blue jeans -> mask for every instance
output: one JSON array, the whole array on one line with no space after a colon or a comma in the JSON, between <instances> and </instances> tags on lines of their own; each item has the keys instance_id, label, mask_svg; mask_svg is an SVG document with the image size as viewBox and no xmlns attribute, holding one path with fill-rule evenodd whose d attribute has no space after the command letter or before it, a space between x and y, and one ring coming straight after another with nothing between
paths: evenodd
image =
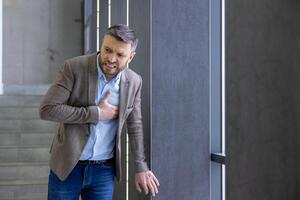
<instances>
[{"instance_id":1,"label":"blue jeans","mask_svg":"<svg viewBox=\"0 0 300 200\"><path fill-rule=\"evenodd\" d=\"M80 194L83 200L112 200L114 188L114 164L112 163L104 164L106 163L96 164L82 164L78 163L67 178L66 180L62 181L50 170L48 188L48 200L78 200Z\"/></svg>"}]
</instances>

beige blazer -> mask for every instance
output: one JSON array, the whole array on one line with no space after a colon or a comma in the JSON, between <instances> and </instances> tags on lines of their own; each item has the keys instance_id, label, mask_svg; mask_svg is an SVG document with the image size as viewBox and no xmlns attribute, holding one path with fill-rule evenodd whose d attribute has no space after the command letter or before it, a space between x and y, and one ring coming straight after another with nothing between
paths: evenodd
<instances>
[{"instance_id":1,"label":"beige blazer","mask_svg":"<svg viewBox=\"0 0 300 200\"><path fill-rule=\"evenodd\" d=\"M77 163L90 134L89 129L89 124L98 122L98 110L95 104L95 98L97 83L96 52L94 54L76 57L65 61L56 78L44 97L39 110L41 119L59 122L59 126L58 131L53 140L50 150L50 168L61 180L65 180ZM148 171L148 167L145 161L141 109L141 93L142 81L141 77L130 69L126 69L121 72L120 89L119 120L119 125L116 139L115 154L116 177L119 182L121 179L121 134L128 134L132 152L134 156L135 162L136 172Z\"/></svg>"}]
</instances>

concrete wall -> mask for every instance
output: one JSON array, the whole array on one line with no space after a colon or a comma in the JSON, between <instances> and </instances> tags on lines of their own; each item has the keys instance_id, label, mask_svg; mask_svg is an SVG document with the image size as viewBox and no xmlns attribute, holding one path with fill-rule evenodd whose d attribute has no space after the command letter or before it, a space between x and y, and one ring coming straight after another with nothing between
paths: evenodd
<instances>
[{"instance_id":1,"label":"concrete wall","mask_svg":"<svg viewBox=\"0 0 300 200\"><path fill-rule=\"evenodd\" d=\"M7 85L27 85L48 84L52 81L63 60L67 58L82 54L82 15L81 4L82 0L17 0L3 0L3 83Z\"/></svg>"},{"instance_id":2,"label":"concrete wall","mask_svg":"<svg viewBox=\"0 0 300 200\"><path fill-rule=\"evenodd\" d=\"M226 60L227 108L226 138L227 158L227 199L234 200L292 200L299 199L299 174L300 169L299 162L299 143L300 98L299 94L300 84L300 2L293 0L227 0L226 4L227 54Z\"/></svg>"}]
</instances>

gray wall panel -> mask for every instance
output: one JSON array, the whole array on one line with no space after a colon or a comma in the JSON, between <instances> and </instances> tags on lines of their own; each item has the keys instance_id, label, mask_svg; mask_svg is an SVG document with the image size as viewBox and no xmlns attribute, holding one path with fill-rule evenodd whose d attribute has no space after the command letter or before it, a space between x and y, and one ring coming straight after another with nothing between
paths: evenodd
<instances>
[{"instance_id":1,"label":"gray wall panel","mask_svg":"<svg viewBox=\"0 0 300 200\"><path fill-rule=\"evenodd\" d=\"M227 116L226 143L227 151L227 199L234 200L283 200L292 200L299 199L299 165L299 116L299 85L300 81L299 36L300 27L299 18L300 5L298 1L268 0L263 1L257 0L228 0L226 5L227 19L227 39L226 78L227 87L226 108Z\"/></svg>"},{"instance_id":2,"label":"gray wall panel","mask_svg":"<svg viewBox=\"0 0 300 200\"><path fill-rule=\"evenodd\" d=\"M156 199L168 199L208 200L210 191L209 184L209 54L209 25L208 20L209 12L209 1L205 0L179 1L162 0L158 1L152 1L152 117L152 143L151 147L152 157L152 167L156 171L161 183L160 192Z\"/></svg>"}]
</instances>

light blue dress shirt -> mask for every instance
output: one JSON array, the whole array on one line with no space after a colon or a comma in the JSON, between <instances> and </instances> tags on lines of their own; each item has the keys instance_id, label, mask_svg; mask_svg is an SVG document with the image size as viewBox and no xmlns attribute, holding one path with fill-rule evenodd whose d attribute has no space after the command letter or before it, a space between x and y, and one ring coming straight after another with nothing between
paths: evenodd
<instances>
[{"instance_id":1,"label":"light blue dress shirt","mask_svg":"<svg viewBox=\"0 0 300 200\"><path fill-rule=\"evenodd\" d=\"M99 121L95 124L90 124L90 135L88 140L81 155L80 160L103 160L111 158L114 156L114 152L116 136L118 128L118 119L111 120L103 121ZM95 102L98 106L102 100L106 95L109 90L111 91L111 95L108 101L111 105L119 106L119 96L120 90L119 85L121 72L112 79L107 81L104 74L99 66L99 55L98 53L97 58L98 86L96 92L96 97Z\"/></svg>"}]
</instances>

